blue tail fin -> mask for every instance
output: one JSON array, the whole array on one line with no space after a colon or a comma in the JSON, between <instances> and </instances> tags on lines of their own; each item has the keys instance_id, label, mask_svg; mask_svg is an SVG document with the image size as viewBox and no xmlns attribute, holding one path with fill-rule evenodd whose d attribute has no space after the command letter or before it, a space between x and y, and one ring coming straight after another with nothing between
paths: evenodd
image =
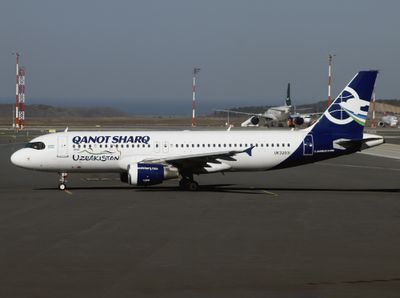
<instances>
[{"instance_id":1,"label":"blue tail fin","mask_svg":"<svg viewBox=\"0 0 400 298\"><path fill-rule=\"evenodd\" d=\"M334 101L315 124L311 127L310 131L314 134L319 134L324 135L328 134L334 137L340 137L357 140L362 139L364 126L367 118L368 110L372 95L378 71L374 70L368 71L360 71L355 76Z\"/></svg>"}]
</instances>

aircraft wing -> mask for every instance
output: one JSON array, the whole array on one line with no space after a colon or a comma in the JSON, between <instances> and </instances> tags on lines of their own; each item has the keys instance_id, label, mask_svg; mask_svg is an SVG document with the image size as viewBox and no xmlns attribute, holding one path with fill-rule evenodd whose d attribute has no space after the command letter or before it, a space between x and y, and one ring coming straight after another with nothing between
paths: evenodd
<instances>
[{"instance_id":1,"label":"aircraft wing","mask_svg":"<svg viewBox=\"0 0 400 298\"><path fill-rule=\"evenodd\" d=\"M218 109L214 111L216 111L223 112L246 115L251 116L255 116L263 118L267 120L277 120L275 116L267 114L257 113L251 113L228 110L224 110Z\"/></svg>"},{"instance_id":2,"label":"aircraft wing","mask_svg":"<svg viewBox=\"0 0 400 298\"><path fill-rule=\"evenodd\" d=\"M290 115L291 118L304 117L302 118L307 117L308 117L320 115L324 114L321 112L317 112L319 113L310 113L298 114L300 113Z\"/></svg>"},{"instance_id":3,"label":"aircraft wing","mask_svg":"<svg viewBox=\"0 0 400 298\"><path fill-rule=\"evenodd\" d=\"M277 111L282 113L286 113L287 112L287 108L285 106L284 108L280 107L272 107L267 110L270 110Z\"/></svg>"},{"instance_id":4,"label":"aircraft wing","mask_svg":"<svg viewBox=\"0 0 400 298\"><path fill-rule=\"evenodd\" d=\"M146 159L141 162L154 163L169 164L176 167L181 171L189 171L194 173L201 172L206 166L207 168L207 163L221 163L220 160L233 161L237 160L234 157L234 156L241 153L247 153L250 157L252 154L252 150L255 146L252 146L244 150L237 150L225 151L206 153L197 154L183 155L168 157L164 157L153 159Z\"/></svg>"},{"instance_id":5,"label":"aircraft wing","mask_svg":"<svg viewBox=\"0 0 400 298\"><path fill-rule=\"evenodd\" d=\"M264 114L256 113L252 113L242 112L230 110L217 109L214 111L222 112L238 114L253 116L265 117L264 116Z\"/></svg>"}]
</instances>

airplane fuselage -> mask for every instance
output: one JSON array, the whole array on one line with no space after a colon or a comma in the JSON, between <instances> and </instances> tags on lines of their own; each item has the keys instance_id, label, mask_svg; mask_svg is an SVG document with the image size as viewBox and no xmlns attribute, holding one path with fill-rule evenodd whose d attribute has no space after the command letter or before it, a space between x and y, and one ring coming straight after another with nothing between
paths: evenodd
<instances>
[{"instance_id":1,"label":"airplane fuselage","mask_svg":"<svg viewBox=\"0 0 400 298\"><path fill-rule=\"evenodd\" d=\"M251 155L244 152L236 155L234 160L221 160L225 167L224 171L239 171L268 170L278 165L294 152L302 144L307 131L285 131L276 131L186 131L118 131L100 132L88 131L55 133L42 136L31 141L31 143L42 142L46 145L40 150L25 148L18 151L18 155L13 155L13 162L25 168L44 171L67 172L125 172L129 164L140 162L150 157L154 159L162 159L168 156L186 156L225 151L243 151L251 147ZM309 156L314 154L312 146L305 154ZM212 165L209 171L213 172Z\"/></svg>"}]
</instances>

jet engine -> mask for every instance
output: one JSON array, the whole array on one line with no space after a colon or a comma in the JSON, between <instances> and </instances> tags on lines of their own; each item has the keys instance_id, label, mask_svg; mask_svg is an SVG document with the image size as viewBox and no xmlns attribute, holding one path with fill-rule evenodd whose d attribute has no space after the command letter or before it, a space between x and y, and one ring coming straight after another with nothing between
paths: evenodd
<instances>
[{"instance_id":1,"label":"jet engine","mask_svg":"<svg viewBox=\"0 0 400 298\"><path fill-rule=\"evenodd\" d=\"M252 116L241 124L242 127L257 126L259 125L260 119L256 116Z\"/></svg>"},{"instance_id":2,"label":"jet engine","mask_svg":"<svg viewBox=\"0 0 400 298\"><path fill-rule=\"evenodd\" d=\"M301 126L300 125L304 124L304 118L302 117L298 117L294 118L294 121L295 125Z\"/></svg>"},{"instance_id":3,"label":"jet engine","mask_svg":"<svg viewBox=\"0 0 400 298\"><path fill-rule=\"evenodd\" d=\"M288 126L288 127L292 127L293 128L297 126L299 126L303 124L304 124L305 121L303 117L289 117L287 122Z\"/></svg>"},{"instance_id":4,"label":"jet engine","mask_svg":"<svg viewBox=\"0 0 400 298\"><path fill-rule=\"evenodd\" d=\"M164 180L176 178L180 175L177 169L173 167L166 166L159 164L136 163L128 165L127 172L121 173L120 177L121 181L132 185L136 185L141 186L161 184Z\"/></svg>"}]
</instances>

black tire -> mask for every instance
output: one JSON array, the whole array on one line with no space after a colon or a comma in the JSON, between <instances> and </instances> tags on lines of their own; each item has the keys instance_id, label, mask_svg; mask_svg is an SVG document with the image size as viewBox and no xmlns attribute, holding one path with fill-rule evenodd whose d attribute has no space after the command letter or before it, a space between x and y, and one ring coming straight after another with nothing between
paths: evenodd
<instances>
[{"instance_id":1,"label":"black tire","mask_svg":"<svg viewBox=\"0 0 400 298\"><path fill-rule=\"evenodd\" d=\"M197 191L199 187L198 183L194 181L190 181L187 185L187 190L192 191Z\"/></svg>"},{"instance_id":2,"label":"black tire","mask_svg":"<svg viewBox=\"0 0 400 298\"><path fill-rule=\"evenodd\" d=\"M182 178L179 182L179 187L182 188L186 188L187 184L188 184L189 180L183 178L183 180Z\"/></svg>"},{"instance_id":3,"label":"black tire","mask_svg":"<svg viewBox=\"0 0 400 298\"><path fill-rule=\"evenodd\" d=\"M66 185L64 183L60 183L58 187L60 191L61 190L62 191L66 189Z\"/></svg>"}]
</instances>

